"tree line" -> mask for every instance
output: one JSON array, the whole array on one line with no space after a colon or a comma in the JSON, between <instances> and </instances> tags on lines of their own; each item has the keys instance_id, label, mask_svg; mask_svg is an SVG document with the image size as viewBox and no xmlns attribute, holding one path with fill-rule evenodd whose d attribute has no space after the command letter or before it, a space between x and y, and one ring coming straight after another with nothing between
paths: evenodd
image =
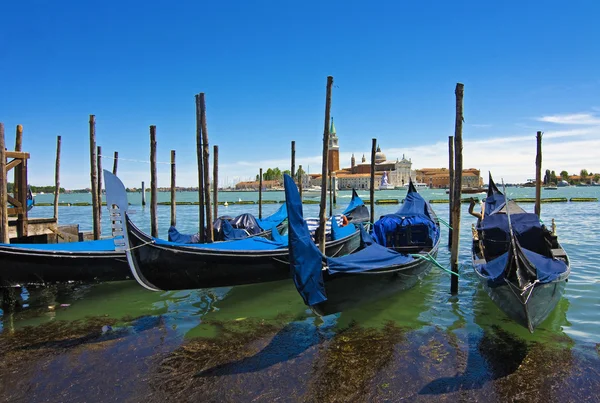
<instances>
[{"instance_id":1,"label":"tree line","mask_svg":"<svg viewBox=\"0 0 600 403\"><path fill-rule=\"evenodd\" d=\"M283 181L283 175L286 174L291 175L291 170L286 170L282 171L277 167L275 168L269 168L263 172L263 180L266 181L276 180L277 181ZM305 172L302 168L298 168L296 175L300 174L304 176ZM259 173L256 176L256 181L260 180Z\"/></svg>"},{"instance_id":2,"label":"tree line","mask_svg":"<svg viewBox=\"0 0 600 403\"><path fill-rule=\"evenodd\" d=\"M595 173L590 172L586 169L582 169L579 174L580 180L578 181L569 179L569 173L564 170L560 172L560 176L558 178L554 170L550 170L546 169L543 181L544 185L557 184L559 180L563 180L568 181L570 185L582 183L588 183L591 179L595 182L600 182L600 173L593 174Z\"/></svg>"},{"instance_id":3,"label":"tree line","mask_svg":"<svg viewBox=\"0 0 600 403\"><path fill-rule=\"evenodd\" d=\"M40 192L49 193L54 193L55 189L55 186L40 186L30 185L29 187L33 193L42 193ZM7 186L7 191L10 193L14 193L14 183L8 181ZM64 193L65 189L61 187L59 192Z\"/></svg>"}]
</instances>

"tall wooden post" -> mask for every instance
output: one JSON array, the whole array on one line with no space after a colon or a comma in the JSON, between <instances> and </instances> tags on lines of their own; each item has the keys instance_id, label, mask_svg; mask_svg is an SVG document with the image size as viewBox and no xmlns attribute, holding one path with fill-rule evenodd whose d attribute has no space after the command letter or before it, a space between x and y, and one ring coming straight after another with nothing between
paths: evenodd
<instances>
[{"instance_id":1,"label":"tall wooden post","mask_svg":"<svg viewBox=\"0 0 600 403\"><path fill-rule=\"evenodd\" d=\"M293 178L295 178L295 156L296 152L295 147L295 141L291 141L291 167L290 176Z\"/></svg>"},{"instance_id":2,"label":"tall wooden post","mask_svg":"<svg viewBox=\"0 0 600 403\"><path fill-rule=\"evenodd\" d=\"M92 205L93 227L93 234L94 240L100 239L100 220L99 213L98 186L98 173L96 149L95 117L95 115L90 115L89 125L90 145L91 183Z\"/></svg>"},{"instance_id":3,"label":"tall wooden post","mask_svg":"<svg viewBox=\"0 0 600 403\"><path fill-rule=\"evenodd\" d=\"M0 122L0 242L7 244L9 243L8 212L8 193L7 184L8 180L6 168L6 156L5 145L4 124Z\"/></svg>"},{"instance_id":4,"label":"tall wooden post","mask_svg":"<svg viewBox=\"0 0 600 403\"><path fill-rule=\"evenodd\" d=\"M113 175L117 176L118 160L118 151L116 151L114 152L113 167Z\"/></svg>"},{"instance_id":5,"label":"tall wooden post","mask_svg":"<svg viewBox=\"0 0 600 403\"><path fill-rule=\"evenodd\" d=\"M377 144L377 140L373 137L372 142L371 156L370 175L370 211L371 223L375 223L374 200L375 176L375 160Z\"/></svg>"},{"instance_id":6,"label":"tall wooden post","mask_svg":"<svg viewBox=\"0 0 600 403\"><path fill-rule=\"evenodd\" d=\"M20 176L19 174L22 166L18 166L14 168L14 195L15 199L19 200L23 199L19 193L22 186L20 186ZM23 127L20 124L16 126L15 150L15 151L20 152L22 151Z\"/></svg>"},{"instance_id":7,"label":"tall wooden post","mask_svg":"<svg viewBox=\"0 0 600 403\"><path fill-rule=\"evenodd\" d=\"M205 187L204 178L203 149L202 146L202 121L201 116L202 114L201 109L200 94L195 94L196 110L196 136L198 177L199 214L199 234L201 242L205 242L206 238L204 214L204 185Z\"/></svg>"},{"instance_id":8,"label":"tall wooden post","mask_svg":"<svg viewBox=\"0 0 600 403\"><path fill-rule=\"evenodd\" d=\"M461 198L463 163L462 158L462 132L464 117L463 108L464 84L458 82L455 89L456 103L455 132L454 139L455 165L454 174L455 178L454 182L452 211L453 213L453 234L451 254L451 271L458 274L458 261L460 233ZM451 275L451 293L458 293L458 275Z\"/></svg>"},{"instance_id":9,"label":"tall wooden post","mask_svg":"<svg viewBox=\"0 0 600 403\"><path fill-rule=\"evenodd\" d=\"M61 144L61 137L60 134L57 138L56 154L55 173L55 181L54 204L54 219L58 222L58 208L60 188L60 166Z\"/></svg>"},{"instance_id":10,"label":"tall wooden post","mask_svg":"<svg viewBox=\"0 0 600 403\"><path fill-rule=\"evenodd\" d=\"M202 130L203 152L204 182L206 216L207 238L207 242L214 242L213 224L210 195L209 160L209 144L207 127L206 114L205 94L200 92L201 122Z\"/></svg>"},{"instance_id":11,"label":"tall wooden post","mask_svg":"<svg viewBox=\"0 0 600 403\"><path fill-rule=\"evenodd\" d=\"M171 149L171 187L170 191L171 195L171 215L170 226L176 226L176 151Z\"/></svg>"},{"instance_id":12,"label":"tall wooden post","mask_svg":"<svg viewBox=\"0 0 600 403\"><path fill-rule=\"evenodd\" d=\"M102 212L102 180L103 176L102 165L102 151L101 146L97 146L97 158L98 180L98 216L101 224ZM101 225L100 226L100 236L102 232Z\"/></svg>"},{"instance_id":13,"label":"tall wooden post","mask_svg":"<svg viewBox=\"0 0 600 403\"><path fill-rule=\"evenodd\" d=\"M258 211L259 219L262 219L262 197L263 177L263 170L261 167L259 170L259 180L258 199Z\"/></svg>"},{"instance_id":14,"label":"tall wooden post","mask_svg":"<svg viewBox=\"0 0 600 403\"><path fill-rule=\"evenodd\" d=\"M157 177L156 150L157 146L156 137L156 126L152 125L150 127L150 155L151 177L150 211L151 221L151 235L154 237L158 237L158 228L157 205Z\"/></svg>"},{"instance_id":15,"label":"tall wooden post","mask_svg":"<svg viewBox=\"0 0 600 403\"><path fill-rule=\"evenodd\" d=\"M541 215L541 182L542 160L542 132L538 130L536 137L537 146L536 159L536 192L535 209L535 213L539 218Z\"/></svg>"},{"instance_id":16,"label":"tall wooden post","mask_svg":"<svg viewBox=\"0 0 600 403\"><path fill-rule=\"evenodd\" d=\"M454 191L453 193L454 185L454 136L449 136L448 140L449 154L449 228L448 247L450 248L452 246L453 226L453 211L452 207L453 205Z\"/></svg>"},{"instance_id":17,"label":"tall wooden post","mask_svg":"<svg viewBox=\"0 0 600 403\"><path fill-rule=\"evenodd\" d=\"M217 144L213 148L213 216L216 221L218 214L218 182L219 184L218 177L218 152L219 148Z\"/></svg>"},{"instance_id":18,"label":"tall wooden post","mask_svg":"<svg viewBox=\"0 0 600 403\"><path fill-rule=\"evenodd\" d=\"M332 178L331 171L328 172L329 178L328 177L329 185L329 216L332 217L333 217L333 183Z\"/></svg>"},{"instance_id":19,"label":"tall wooden post","mask_svg":"<svg viewBox=\"0 0 600 403\"><path fill-rule=\"evenodd\" d=\"M299 169L297 173L298 179L298 186L300 198L301 202L302 202L303 185L302 170L302 165L299 165Z\"/></svg>"},{"instance_id":20,"label":"tall wooden post","mask_svg":"<svg viewBox=\"0 0 600 403\"><path fill-rule=\"evenodd\" d=\"M337 177L335 173L335 172L331 174L332 181L333 195L333 205L336 206L337 204L337 192L338 188L337 181Z\"/></svg>"},{"instance_id":21,"label":"tall wooden post","mask_svg":"<svg viewBox=\"0 0 600 403\"><path fill-rule=\"evenodd\" d=\"M143 180L141 183L142 200L141 202L142 206L145 206L146 204L146 198L145 183Z\"/></svg>"},{"instance_id":22,"label":"tall wooden post","mask_svg":"<svg viewBox=\"0 0 600 403\"><path fill-rule=\"evenodd\" d=\"M329 127L331 103L331 94L333 82L333 77L328 75L327 79L325 112L324 131L323 140L322 163L321 188L321 195L319 217L319 226L317 231L319 243L319 248L323 254L325 251L325 244L326 238L325 234L326 222L326 218L325 214L326 204L327 177L328 165L328 146L330 134L330 127Z\"/></svg>"}]
</instances>

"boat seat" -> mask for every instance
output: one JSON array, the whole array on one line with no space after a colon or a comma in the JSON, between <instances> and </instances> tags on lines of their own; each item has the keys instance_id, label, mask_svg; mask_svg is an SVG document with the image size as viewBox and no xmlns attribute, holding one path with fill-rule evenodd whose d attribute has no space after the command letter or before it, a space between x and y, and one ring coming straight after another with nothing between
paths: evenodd
<instances>
[{"instance_id":1,"label":"boat seat","mask_svg":"<svg viewBox=\"0 0 600 403\"><path fill-rule=\"evenodd\" d=\"M567 255L564 249L560 248L554 248L556 249L551 249L551 253L552 257L566 257Z\"/></svg>"}]
</instances>

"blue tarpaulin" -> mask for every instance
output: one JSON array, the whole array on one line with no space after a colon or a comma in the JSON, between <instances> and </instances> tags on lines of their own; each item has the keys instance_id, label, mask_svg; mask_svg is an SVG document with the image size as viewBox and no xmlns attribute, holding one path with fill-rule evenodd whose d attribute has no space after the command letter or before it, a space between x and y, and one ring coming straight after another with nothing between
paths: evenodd
<instances>
[{"instance_id":1,"label":"blue tarpaulin","mask_svg":"<svg viewBox=\"0 0 600 403\"><path fill-rule=\"evenodd\" d=\"M205 249L213 251L224 250L253 251L281 249L287 247L287 241L286 237L280 236L280 241L275 241L260 237L251 237L238 240L209 243L200 244L196 243L189 244L166 241L158 238L153 238L155 244L165 246L174 246L191 247L199 249Z\"/></svg>"},{"instance_id":2,"label":"blue tarpaulin","mask_svg":"<svg viewBox=\"0 0 600 403\"><path fill-rule=\"evenodd\" d=\"M52 251L61 252L91 252L114 251L115 247L113 239L78 242L48 244L0 244L0 246L5 247L18 248L32 250Z\"/></svg>"}]
</instances>

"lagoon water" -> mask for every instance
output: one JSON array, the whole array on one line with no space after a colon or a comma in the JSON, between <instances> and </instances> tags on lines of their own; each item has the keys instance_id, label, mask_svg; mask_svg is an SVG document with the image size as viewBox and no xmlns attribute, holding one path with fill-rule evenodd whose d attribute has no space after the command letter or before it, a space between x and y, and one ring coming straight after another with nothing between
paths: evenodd
<instances>
[{"instance_id":1,"label":"lagoon water","mask_svg":"<svg viewBox=\"0 0 600 403\"><path fill-rule=\"evenodd\" d=\"M230 288L153 293L130 281L99 284L23 289L24 309L3 316L0 338L0 399L4 401L310 401L519 401L597 401L600 388L600 202L573 203L542 203L542 220L548 224L554 217L560 241L571 258L572 272L564 296L548 319L532 334L507 319L480 288L470 265L471 218L464 203L461 229L459 294L451 296L449 274L435 269L414 289L349 311L320 318L304 306L291 281ZM79 223L81 231L91 230L91 207L59 207L60 224ZM197 231L198 206L177 206L178 228L185 233ZM600 197L600 187L574 187L542 192L542 197ZM144 230L149 231L149 209L140 207L140 194L129 194L131 218ZM258 205L219 206L219 214L258 213ZM257 200L257 194L246 192L221 192L220 201ZM169 220L169 206L158 206L160 235L165 238ZM510 197L534 197L534 188L508 188ZM405 191L377 191L374 198L403 198ZM421 191L426 200L447 198L444 190ZM52 216L52 207L34 207L31 217ZM61 202L89 201L90 195L63 195ZM342 211L350 198L350 192L340 192L336 212ZM448 204L432 205L439 217L448 220ZM185 192L176 194L179 201L197 201L197 193ZM449 266L449 251L442 247L437 258L442 265ZM377 205L376 215L396 211L397 205ZM284 192L266 192L262 199L282 201ZM304 205L305 216L317 216L318 205ZM276 210L281 204L263 205L265 216ZM37 195L37 202L51 202L52 195ZM109 235L109 222L103 221L103 235ZM159 201L168 201L169 193L159 193ZM533 212L533 204L522 204L522 208ZM446 243L448 231L443 227L442 238ZM360 191L361 197L368 199L368 191Z\"/></svg>"}]
</instances>

